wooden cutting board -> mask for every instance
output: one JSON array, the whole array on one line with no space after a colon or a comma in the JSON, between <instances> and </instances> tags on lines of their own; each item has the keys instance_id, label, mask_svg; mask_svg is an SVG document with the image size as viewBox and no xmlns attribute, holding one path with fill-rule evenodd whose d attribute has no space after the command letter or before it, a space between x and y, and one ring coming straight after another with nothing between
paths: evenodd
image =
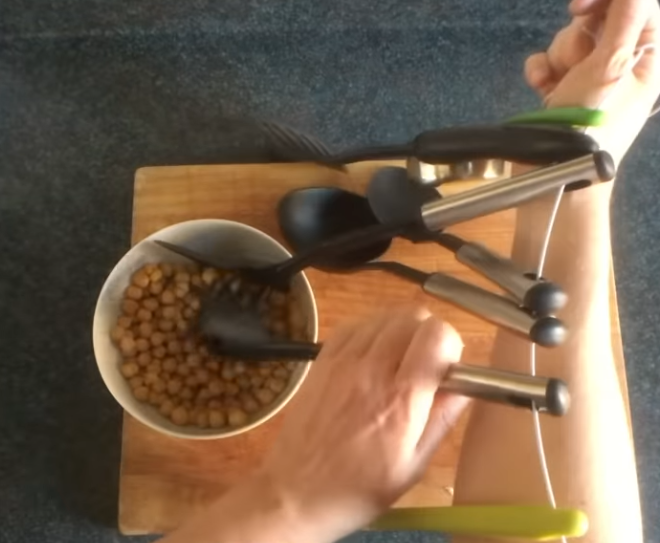
<instances>
[{"instance_id":1,"label":"wooden cutting board","mask_svg":"<svg viewBox=\"0 0 660 543\"><path fill-rule=\"evenodd\" d=\"M171 530L193 511L220 494L255 467L278 433L285 410L263 425L241 436L212 441L188 441L161 435L128 416L124 416L119 503L119 529L125 534L163 533ZM211 218L231 219L251 225L282 241L275 215L275 205L288 190L308 186L339 186L360 193L375 170L387 163L372 162L353 165L347 174L309 164L189 166L144 168L137 171L135 180L132 242L136 243L153 232L175 223L192 219ZM380 272L367 272L349 275L331 275L310 269L307 274L315 294L319 312L320 340L340 321L373 311L377 307L419 301L452 323L460 332L466 345L463 360L469 363L485 364L489 358L495 327L439 301L429 298L416 286ZM422 481L398 502L398 506L442 506L451 504L455 470L465 425L465 418L439 449ZM486 287L493 286L457 263L450 253L428 244L416 245L396 239L387 256L426 271L441 270ZM516 212L508 211L471 221L451 230L468 239L480 241L502 254L509 254ZM613 297L611 331L617 365L625 398L627 394L616 303Z\"/></svg>"}]
</instances>

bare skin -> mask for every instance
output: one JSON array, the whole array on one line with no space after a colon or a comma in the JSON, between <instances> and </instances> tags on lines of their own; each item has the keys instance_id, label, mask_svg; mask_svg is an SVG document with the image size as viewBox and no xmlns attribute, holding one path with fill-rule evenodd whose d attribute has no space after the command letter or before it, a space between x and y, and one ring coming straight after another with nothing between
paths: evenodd
<instances>
[{"instance_id":1,"label":"bare skin","mask_svg":"<svg viewBox=\"0 0 660 543\"><path fill-rule=\"evenodd\" d=\"M447 367L460 359L462 344L454 328L422 309L407 308L388 311L366 321L347 324L329 337L310 377L299 393L281 435L261 469L164 539L164 543L327 543L365 526L418 480L436 447L466 405L465 399L436 392ZM545 274L566 288L571 301L563 316L573 333L565 346L548 352L539 349L538 372L564 377L573 395L573 408L567 417L543 422L549 466L559 505L583 508L590 517L590 533L581 541L605 543L642 541L634 456L608 335L610 250L609 221L610 187L601 186L565 196L560 210ZM660 71L657 51L648 51L632 71L630 62L639 46L658 43L659 8L655 0L575 0L569 7L576 20L557 36L547 52L531 56L526 65L526 79L550 107L582 105L599 108L605 101L618 112L595 136L618 160L622 158L644 123L660 90ZM530 413L476 402L466 437L456 485L456 503L546 503L532 432ZM513 258L534 269L549 209L549 200L541 200L519 210ZM529 371L529 345L503 332L498 335L492 365L508 369ZM581 29L597 32L599 24L604 25L597 46Z\"/></svg>"}]
</instances>

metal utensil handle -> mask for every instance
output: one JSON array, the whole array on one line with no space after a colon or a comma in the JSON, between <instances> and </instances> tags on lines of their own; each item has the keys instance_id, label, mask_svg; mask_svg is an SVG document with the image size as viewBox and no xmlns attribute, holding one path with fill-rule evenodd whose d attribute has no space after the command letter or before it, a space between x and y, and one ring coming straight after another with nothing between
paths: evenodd
<instances>
[{"instance_id":1,"label":"metal utensil handle","mask_svg":"<svg viewBox=\"0 0 660 543\"><path fill-rule=\"evenodd\" d=\"M529 408L535 408L556 416L563 416L568 410L570 406L570 395L566 383L558 379L548 378L464 364L455 364L450 366L446 377L441 388L447 391L455 392L459 394L493 402Z\"/></svg>"},{"instance_id":2,"label":"metal utensil handle","mask_svg":"<svg viewBox=\"0 0 660 543\"><path fill-rule=\"evenodd\" d=\"M495 253L480 243L466 243L455 253L457 260L488 278L508 292L524 307L537 316L551 315L566 304L567 297L560 287L553 283L547 281L535 279L522 271L510 260Z\"/></svg>"},{"instance_id":3,"label":"metal utensil handle","mask_svg":"<svg viewBox=\"0 0 660 543\"><path fill-rule=\"evenodd\" d=\"M613 179L615 172L614 162L609 154L600 150L599 152L566 162L551 166L537 169L528 173L492 183L426 204L422 208L421 213L422 221L429 230L440 230L448 226L484 215L511 208L565 185L586 183L590 184Z\"/></svg>"},{"instance_id":4,"label":"metal utensil handle","mask_svg":"<svg viewBox=\"0 0 660 543\"><path fill-rule=\"evenodd\" d=\"M536 319L512 301L508 299L476 286L442 273L434 273L429 276L423 287L426 292L440 299L451 303L486 320L509 329L523 336L540 345L551 347L561 344L566 335L564 326L559 320L553 317L547 316Z\"/></svg>"}]
</instances>

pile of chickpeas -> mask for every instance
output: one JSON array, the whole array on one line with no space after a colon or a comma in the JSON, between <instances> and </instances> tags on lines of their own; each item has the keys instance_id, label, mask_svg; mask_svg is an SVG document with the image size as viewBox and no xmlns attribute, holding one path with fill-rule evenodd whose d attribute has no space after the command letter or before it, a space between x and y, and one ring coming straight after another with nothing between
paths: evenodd
<instances>
[{"instance_id":1,"label":"pile of chickpeas","mask_svg":"<svg viewBox=\"0 0 660 543\"><path fill-rule=\"evenodd\" d=\"M121 303L121 314L111 332L111 338L122 354L121 372L128 382L136 399L151 405L176 425L218 429L242 427L261 415L286 390L297 362L248 362L214 355L196 332L196 322L200 307L200 293L226 285L234 290L251 287L241 285L241 279L230 271L179 264L160 263L146 265L133 274ZM307 339L306 322L292 295L270 290L262 295L258 307L264 323L275 338Z\"/></svg>"}]
</instances>

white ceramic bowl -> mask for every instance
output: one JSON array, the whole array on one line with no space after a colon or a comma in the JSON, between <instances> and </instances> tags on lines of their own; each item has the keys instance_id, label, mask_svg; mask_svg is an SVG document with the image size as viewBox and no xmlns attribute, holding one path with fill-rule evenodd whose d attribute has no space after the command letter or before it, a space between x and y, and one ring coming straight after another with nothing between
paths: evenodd
<instances>
[{"instance_id":1,"label":"white ceramic bowl","mask_svg":"<svg viewBox=\"0 0 660 543\"><path fill-rule=\"evenodd\" d=\"M95 356L101 376L112 395L127 412L144 424L156 430L176 437L192 439L210 439L228 437L245 432L267 421L285 406L300 387L310 369L310 363L300 363L294 372L286 389L274 402L252 417L252 422L246 426L234 429L202 429L191 426L177 426L160 414L156 408L135 399L127 382L120 372L121 354L111 341L110 332L120 314L120 301L133 273L149 262L186 262L186 260L155 244L152 240L159 239L187 247L202 254L212 256L229 268L251 265L263 265L278 262L290 256L289 252L275 240L263 232L246 225L228 220L205 219L185 222L173 225L155 233L137 244L127 253L114 268L103 286L97 302L93 325L93 343ZM311 287L304 274L300 273L292 281L292 292L308 323L308 337L316 342L318 329L318 318L316 305Z\"/></svg>"}]
</instances>

